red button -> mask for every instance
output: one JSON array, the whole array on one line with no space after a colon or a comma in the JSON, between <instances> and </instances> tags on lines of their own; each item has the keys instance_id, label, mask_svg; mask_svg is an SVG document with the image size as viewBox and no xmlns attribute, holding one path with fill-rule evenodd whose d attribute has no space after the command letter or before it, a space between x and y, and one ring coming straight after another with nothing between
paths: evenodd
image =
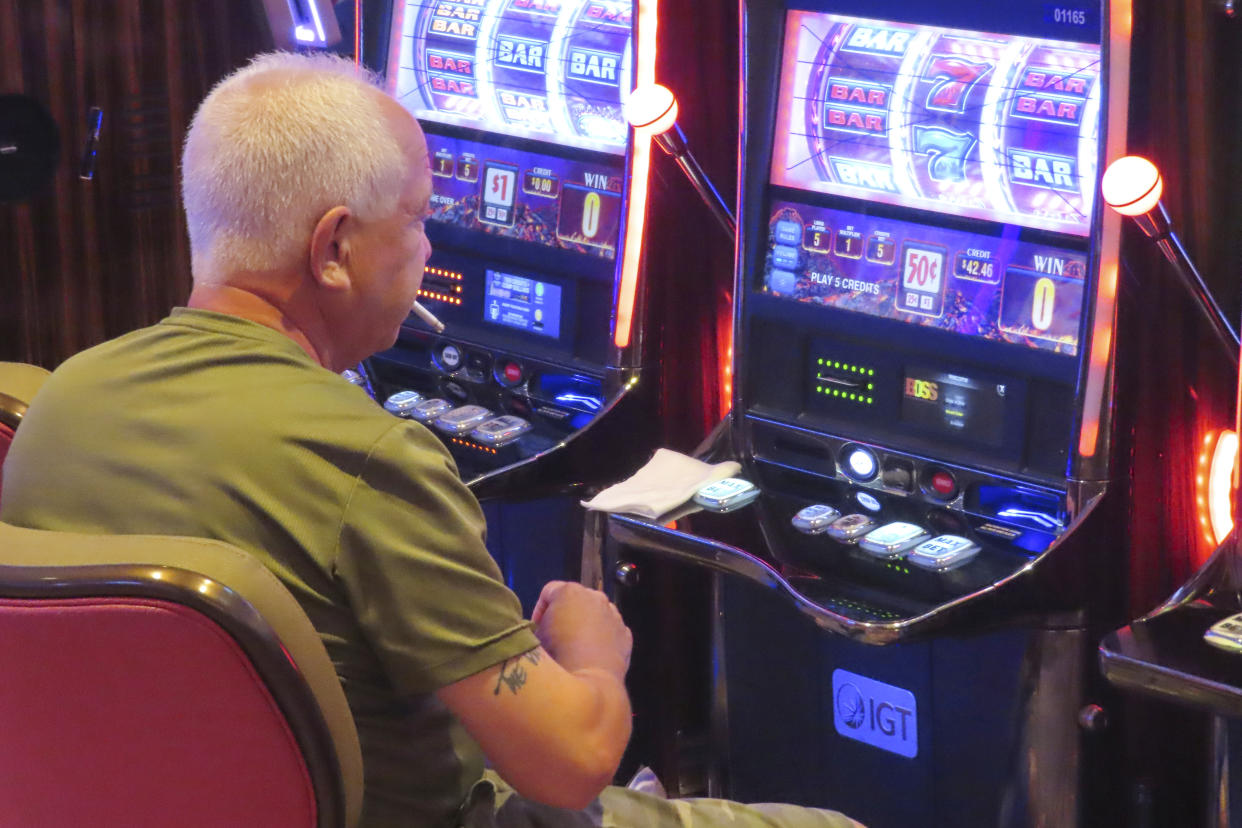
<instances>
[{"instance_id":1,"label":"red button","mask_svg":"<svg viewBox=\"0 0 1242 828\"><path fill-rule=\"evenodd\" d=\"M947 471L936 471L931 478L931 489L943 497L948 497L952 495L956 492L956 482L953 476Z\"/></svg>"},{"instance_id":2,"label":"red button","mask_svg":"<svg viewBox=\"0 0 1242 828\"><path fill-rule=\"evenodd\" d=\"M503 374L507 382L515 384L520 382L522 378L522 368L515 362L509 362L504 365Z\"/></svg>"}]
</instances>

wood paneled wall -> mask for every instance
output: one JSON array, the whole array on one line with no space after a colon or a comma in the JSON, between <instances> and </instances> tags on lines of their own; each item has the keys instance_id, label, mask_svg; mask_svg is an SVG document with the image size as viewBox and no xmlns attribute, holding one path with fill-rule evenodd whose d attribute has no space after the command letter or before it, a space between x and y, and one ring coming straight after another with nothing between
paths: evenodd
<instances>
[{"instance_id":1,"label":"wood paneled wall","mask_svg":"<svg viewBox=\"0 0 1242 828\"><path fill-rule=\"evenodd\" d=\"M51 368L83 348L157 320L189 294L188 242L178 202L177 174L182 137L196 104L218 78L271 44L257 2L243 0L0 0L0 92L30 95L47 107L61 129L62 157L52 185L27 201L0 205L0 359L33 362ZM92 106L103 107L103 126L93 181L79 180L77 164L87 136L87 113Z\"/></svg>"}]
</instances>

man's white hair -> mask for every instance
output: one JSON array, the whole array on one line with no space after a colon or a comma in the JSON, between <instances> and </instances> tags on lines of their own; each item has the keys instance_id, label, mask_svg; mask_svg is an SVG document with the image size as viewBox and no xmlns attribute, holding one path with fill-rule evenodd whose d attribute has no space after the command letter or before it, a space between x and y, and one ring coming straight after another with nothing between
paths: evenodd
<instances>
[{"instance_id":1,"label":"man's white hair","mask_svg":"<svg viewBox=\"0 0 1242 828\"><path fill-rule=\"evenodd\" d=\"M195 278L238 270L263 270L296 265L307 253L309 236L319 218L333 206L344 205L365 221L395 210L410 164L384 116L374 75L335 55L278 52L257 56L251 63L219 82L198 108L187 135L182 158L182 188Z\"/></svg>"}]
</instances>

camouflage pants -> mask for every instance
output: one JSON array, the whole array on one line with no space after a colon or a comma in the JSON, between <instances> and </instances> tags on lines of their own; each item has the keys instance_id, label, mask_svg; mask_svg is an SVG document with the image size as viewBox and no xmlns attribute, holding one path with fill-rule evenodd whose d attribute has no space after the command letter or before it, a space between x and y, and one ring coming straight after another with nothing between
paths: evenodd
<instances>
[{"instance_id":1,"label":"camouflage pants","mask_svg":"<svg viewBox=\"0 0 1242 828\"><path fill-rule=\"evenodd\" d=\"M523 798L490 770L473 790L462 821L462 828L863 828L860 824L837 812L784 804L743 804L717 799L669 799L620 787L607 787L590 807L579 812L543 805Z\"/></svg>"}]
</instances>

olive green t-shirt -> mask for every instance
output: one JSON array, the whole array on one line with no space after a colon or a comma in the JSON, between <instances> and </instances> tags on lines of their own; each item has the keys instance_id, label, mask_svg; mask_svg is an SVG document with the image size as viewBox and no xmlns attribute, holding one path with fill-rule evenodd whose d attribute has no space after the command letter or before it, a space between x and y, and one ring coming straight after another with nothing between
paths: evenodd
<instances>
[{"instance_id":1,"label":"olive green t-shirt","mask_svg":"<svg viewBox=\"0 0 1242 828\"><path fill-rule=\"evenodd\" d=\"M67 531L188 535L224 540L256 555L289 587L319 631L340 676L362 741L366 782L364 825L437 825L449 818L483 770L482 752L431 692L536 646L538 642L483 544L483 514L441 443L420 424L393 417L342 377L318 365L296 343L273 329L232 316L179 308L161 322L78 354L53 373L33 402L4 465L2 520L21 526Z\"/></svg>"}]
</instances>

